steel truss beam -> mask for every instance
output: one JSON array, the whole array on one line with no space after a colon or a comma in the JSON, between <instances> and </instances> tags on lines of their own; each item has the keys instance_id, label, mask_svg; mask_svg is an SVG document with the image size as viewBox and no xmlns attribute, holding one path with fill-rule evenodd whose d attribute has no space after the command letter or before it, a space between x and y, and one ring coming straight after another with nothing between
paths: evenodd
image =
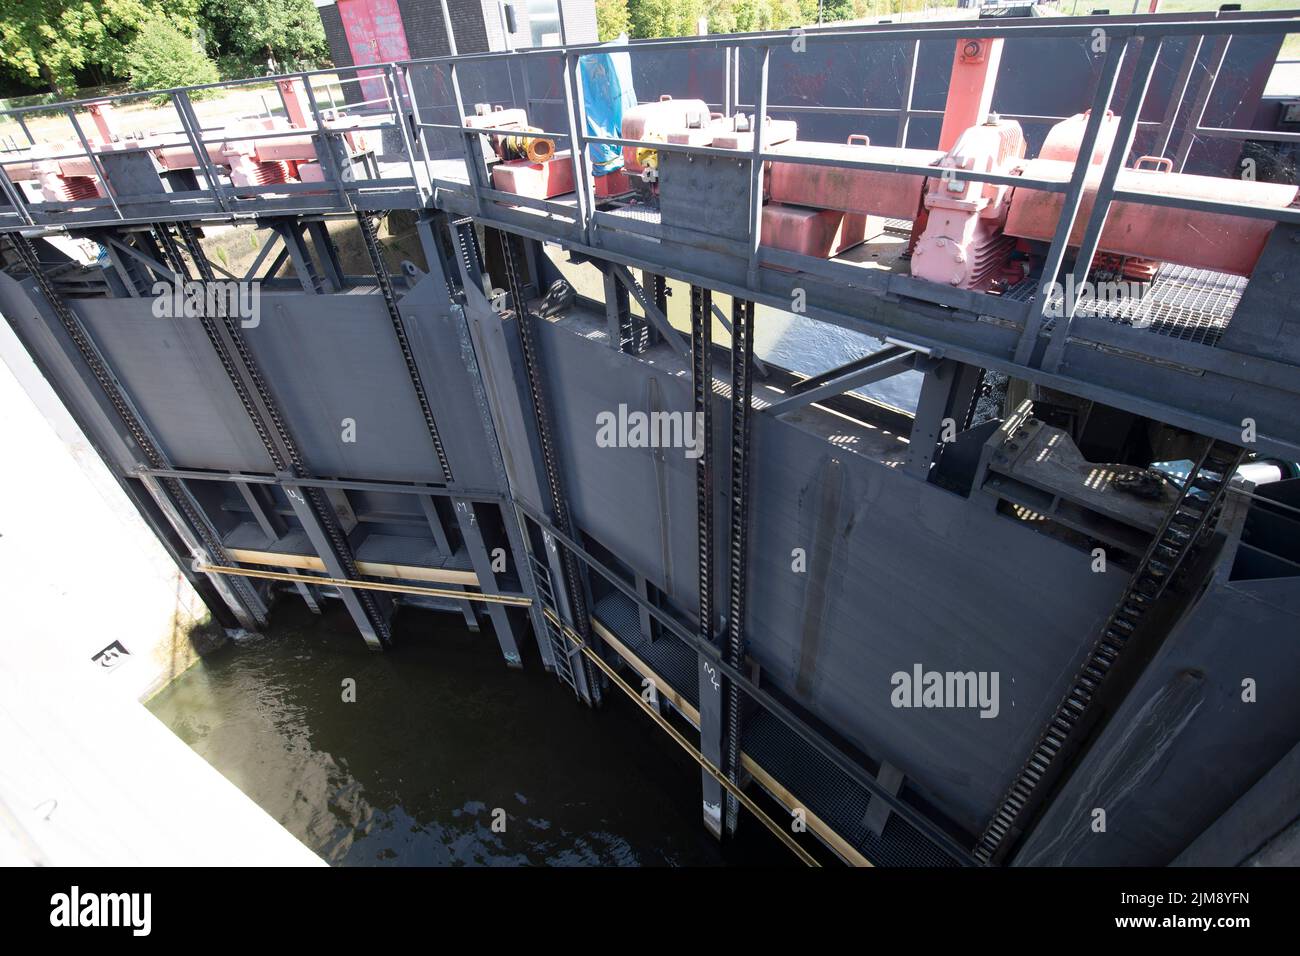
<instances>
[{"instance_id":1,"label":"steel truss beam","mask_svg":"<svg viewBox=\"0 0 1300 956\"><path fill-rule=\"evenodd\" d=\"M140 467L135 470L135 474L198 480L275 485L284 488L304 489L308 488L365 491L450 497L479 502L504 503L505 497L501 492L456 486L455 488L419 483L313 478L300 478L244 472L233 473L186 469Z\"/></svg>"},{"instance_id":2,"label":"steel truss beam","mask_svg":"<svg viewBox=\"0 0 1300 956\"><path fill-rule=\"evenodd\" d=\"M711 307L713 316L720 322L729 335L735 335L733 322L725 314L719 306L714 302ZM752 355L751 360L754 371L758 372L760 378L766 378L768 374L767 367L756 355Z\"/></svg>"},{"instance_id":3,"label":"steel truss beam","mask_svg":"<svg viewBox=\"0 0 1300 956\"><path fill-rule=\"evenodd\" d=\"M765 414L778 416L815 402L889 378L917 367L918 352L892 347L840 367L815 378L806 380L794 387L782 398L761 410Z\"/></svg>"},{"instance_id":4,"label":"steel truss beam","mask_svg":"<svg viewBox=\"0 0 1300 956\"><path fill-rule=\"evenodd\" d=\"M627 267L619 263L605 263L604 268L611 270L631 295L635 298L649 320L665 341L685 360L689 358L689 352L680 335L671 325L666 315L657 302L650 299Z\"/></svg>"}]
</instances>

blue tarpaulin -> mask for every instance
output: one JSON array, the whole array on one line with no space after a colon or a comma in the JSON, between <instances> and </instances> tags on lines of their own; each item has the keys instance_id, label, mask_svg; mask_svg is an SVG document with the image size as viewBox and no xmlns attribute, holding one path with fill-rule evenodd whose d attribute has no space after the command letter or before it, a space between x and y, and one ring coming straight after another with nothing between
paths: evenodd
<instances>
[{"instance_id":1,"label":"blue tarpaulin","mask_svg":"<svg viewBox=\"0 0 1300 956\"><path fill-rule=\"evenodd\" d=\"M591 136L620 138L624 112L637 104L629 57L626 52L586 54L579 60L586 119L586 134ZM624 164L620 147L608 144L595 143L588 145L588 153L596 176L603 176L621 169ZM626 44L627 36L622 36L606 45L619 46Z\"/></svg>"}]
</instances>

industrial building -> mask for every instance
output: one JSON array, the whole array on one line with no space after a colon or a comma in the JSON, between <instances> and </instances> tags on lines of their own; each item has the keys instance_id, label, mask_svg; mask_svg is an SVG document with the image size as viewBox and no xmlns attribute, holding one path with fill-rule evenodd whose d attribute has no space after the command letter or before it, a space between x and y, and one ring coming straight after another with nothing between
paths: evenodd
<instances>
[{"instance_id":1,"label":"industrial building","mask_svg":"<svg viewBox=\"0 0 1300 956\"><path fill-rule=\"evenodd\" d=\"M316 0L333 63L342 67L450 54L451 50L443 14L445 6L457 52L474 53L560 45L559 0L445 0L374 0ZM594 0L564 0L566 40L571 43L591 43L597 40Z\"/></svg>"}]
</instances>

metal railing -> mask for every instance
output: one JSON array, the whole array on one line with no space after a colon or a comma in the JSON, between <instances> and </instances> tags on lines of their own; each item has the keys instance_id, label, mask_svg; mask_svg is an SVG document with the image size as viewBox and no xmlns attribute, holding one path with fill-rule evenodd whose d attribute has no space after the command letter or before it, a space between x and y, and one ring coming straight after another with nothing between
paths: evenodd
<instances>
[{"instance_id":1,"label":"metal railing","mask_svg":"<svg viewBox=\"0 0 1300 956\"><path fill-rule=\"evenodd\" d=\"M1199 137L1299 142L1298 134L1204 126L1204 114L1232 37L1279 36L1300 31L1296 18L1276 15L1251 18L1222 16L1213 20L1116 18L989 25L967 22L949 26L925 25L798 32L804 45L905 41L912 51L907 71L914 78L919 44L924 40L1059 38L1104 39L1106 49L1077 161L1067 182L945 168L946 177L1064 194L1063 209L1046 258L1038 294L1030 303L1000 303L987 294L936 287L904 276L868 275L851 266L764 248L761 259L828 278L847 278L857 285L1020 321L1023 329L1015 357L1020 365L1029 362L1078 223L1093 154L1107 110L1115 109L1120 127L1090 211L1083 221L1083 240L1075 256L1075 289L1082 287L1113 203L1119 201L1300 224L1300 210L1263 208L1249 204L1163 195L1119 188L1116 183L1140 125L1155 129L1163 151L1190 89L1190 78L1204 42L1213 41L1211 65L1192 102L1195 118L1179 149L1178 168L1185 166L1190 142ZM772 112L829 111L897 118L897 144L905 144L911 118L941 116L943 112L913 108L911 82L899 108L788 107L769 104L767 75L773 49L791 43L791 33L634 42L622 47L580 47L526 51L522 54L561 59L569 130L537 133L570 145L575 161L576 201L543 200L506 195L485 185L471 143L483 130L449 124L424 124L461 134L473 200L481 216L496 202L536 209L576 224L575 239L598 248L602 231L626 231L689 243L688 231L611 215L596 209L593 167L587 146L596 145L639 148L690 155L736 157L736 150L587 134L576 119L583 115L580 93L580 60L593 53L718 49L725 54L725 110L739 109L740 51L753 50L759 62L752 81L753 129L762 130ZM761 163L772 162L934 176L934 167L907 163L806 156L762 148L762 136L755 136L751 153L751 224L744 242L721 243L711 236L709 248L724 246L747 259L749 284L755 284L761 240ZM1189 37L1172 101L1160 122L1139 120L1150 83L1166 39ZM1078 304L1077 296L1065 303L1041 366L1057 371ZM451 62L453 71L470 62L493 62L501 54L487 53L412 61L407 68ZM1121 71L1135 60L1127 101L1116 109L1116 92ZM456 99L458 114L465 116L464 101ZM1048 122L1055 117L1025 117Z\"/></svg>"},{"instance_id":2,"label":"metal railing","mask_svg":"<svg viewBox=\"0 0 1300 956\"><path fill-rule=\"evenodd\" d=\"M322 211L384 207L364 204L367 191L410 189L414 195L413 205L423 205L429 196L427 163L418 163L407 115L413 100L401 65L393 63L303 71L271 77L260 77L11 108L0 112L0 122L15 121L29 142L27 148L0 153L0 188L10 208L0 211L0 228L26 227L28 232L49 226L97 226L162 219L228 218L265 209L262 199L305 193L314 198L306 204ZM194 151L196 176L204 187L160 194L122 195L114 185L102 158L108 144L93 145L77 110L165 98L177 125L129 133L118 142L147 150L182 146ZM226 185L207 147L246 142L305 137L314 138L316 159L326 170L325 182ZM205 126L194 106L196 94L234 91L245 87L275 85L284 114L290 113L283 86L287 82L299 83L306 99L311 124L290 129L227 133L228 126ZM8 174L7 167L66 160L87 160L103 196L69 200L35 200L28 198ZM404 140L405 174L356 178L339 169L329 141L357 129L380 135L395 130ZM43 151L29 121L32 117L53 114L66 119L80 149L54 152ZM382 85L383 97L335 104L332 88L352 84ZM132 216L132 204L170 202L176 206L173 215L160 215L155 211ZM322 109L314 79L328 77L329 105ZM347 115L365 121L361 127L334 125ZM318 196L334 191L338 202L320 202ZM302 203L290 203L287 212L305 211ZM76 210L78 215L58 215Z\"/></svg>"},{"instance_id":3,"label":"metal railing","mask_svg":"<svg viewBox=\"0 0 1300 956\"><path fill-rule=\"evenodd\" d=\"M365 205L367 190L411 191L411 205L441 204L437 192L462 195L475 215L511 226L510 207L540 212L570 241L598 249L603 234L628 233L718 249L745 261L749 285L754 287L762 261L878 292L1005 319L1022 328L1014 360L1022 366L1030 361L1079 222L1092 157L1108 108L1119 116L1119 133L1105 165L1091 210L1082 219L1082 240L1075 257L1075 288L1085 279L1113 204L1120 201L1300 224L1300 211L1120 189L1116 182L1140 127L1154 129L1160 153L1169 150L1178 117L1190 99L1191 118L1177 147L1176 168L1182 168L1197 137L1297 142L1300 134L1205 126L1205 112L1230 44L1235 37L1283 36L1300 30L1297 16L1273 13L1060 19L882 25L637 41L621 46L589 44L423 58L395 63L299 72L270 80L299 80L307 93L312 121L310 128L229 136L202 128L191 101L195 92L268 83L266 77L158 91L172 100L185 140L194 151L207 189L169 194L177 205L176 218L322 210L350 211ZM822 110L896 119L895 144L906 144L912 119L941 117L942 111L915 108L912 96L922 41L972 39L1026 40L1065 37L1105 41L1098 81L1078 158L1067 181L945 168L944 177L1063 194L1062 212L1044 262L1038 294L1027 303L761 246L761 164L770 162L934 176L935 166L774 152L759 134L745 157L750 161L750 221L745 238L728 240L665 223L645 222L598 208L590 146L638 147L689 155L738 157L735 150L588 134L582 92L582 58L593 54L714 51L724 59L723 81L718 100L727 114L752 106L751 130L762 130L773 113ZM346 74L351 82L384 82L379 115L388 119L367 128L400 132L404 155L402 177L347 181L338 169L322 183L280 183L264 186L226 186L206 151L207 144L308 135L319 138L342 135L323 118L311 78ZM523 69L540 60L558 68L564 129L534 132L568 149L574 160L575 194L562 199L537 199L496 190L487 180L480 146L485 130L464 124L469 112L462 90L462 73L470 67ZM907 52L904 97L897 108L785 106L768 102L768 74L773 52L797 39L807 49L838 44L903 43ZM76 108L140 96L126 95L4 111L0 119L56 109L68 117L83 149L64 156L89 159L106 195L101 199L29 204L2 171L23 159L0 156L0 184L14 211L0 214L0 227L127 222L132 200L160 198L117 196L76 115ZM1160 120L1141 121L1142 108L1164 44L1173 37L1187 39L1169 106ZM427 138L433 131L455 135L468 183L441 177ZM1043 369L1056 371L1074 323L1077 299L1065 302L1042 360ZM413 74L436 72L445 77L450 97L416 96ZM1191 82L1203 48L1208 44L1210 68L1199 83ZM1124 105L1115 104L1121 71L1133 67ZM743 55L754 62L746 96L741 98ZM427 118L436 110L454 110L458 122L440 123ZM90 209L86 216L49 216L73 209ZM331 149L318 150L322 164L334 161ZM1025 115L1027 121L1050 122L1054 117Z\"/></svg>"}]
</instances>

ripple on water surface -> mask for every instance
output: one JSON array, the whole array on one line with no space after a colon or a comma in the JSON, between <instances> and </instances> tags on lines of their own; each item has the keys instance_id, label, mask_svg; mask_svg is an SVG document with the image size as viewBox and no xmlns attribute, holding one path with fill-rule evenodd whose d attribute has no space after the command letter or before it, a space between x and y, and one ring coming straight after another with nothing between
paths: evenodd
<instances>
[{"instance_id":1,"label":"ripple on water surface","mask_svg":"<svg viewBox=\"0 0 1300 956\"><path fill-rule=\"evenodd\" d=\"M786 864L790 856L753 819L724 851L707 835L700 821L699 773L694 763L615 689L602 712L588 711L532 659L522 672L504 667L490 629L474 635L456 618L403 608L396 617L396 648L382 655L369 652L338 605L318 619L294 600L278 606L268 633L234 642L211 654L149 703L155 715L304 843L330 863L345 865L707 865L734 862ZM342 686L348 677L356 681L356 701L345 704Z\"/></svg>"}]
</instances>

